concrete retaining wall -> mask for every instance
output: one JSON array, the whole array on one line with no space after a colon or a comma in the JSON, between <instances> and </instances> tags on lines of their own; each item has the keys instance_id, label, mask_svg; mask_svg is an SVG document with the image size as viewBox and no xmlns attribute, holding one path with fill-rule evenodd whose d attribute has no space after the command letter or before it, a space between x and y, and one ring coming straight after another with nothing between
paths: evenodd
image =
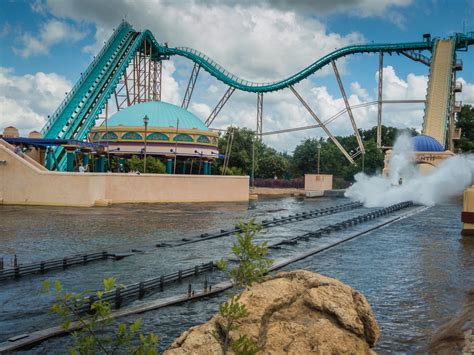
<instances>
[{"instance_id":1,"label":"concrete retaining wall","mask_svg":"<svg viewBox=\"0 0 474 355\"><path fill-rule=\"evenodd\" d=\"M79 206L87 207L97 205L106 205L116 203L152 203L175 202L216 202L249 201L249 176L164 175L160 174L144 174L140 175L107 173L77 173L45 171L32 162L15 154L5 141L0 140L0 161L6 161L0 167L0 204L36 205Z\"/></svg>"},{"instance_id":2,"label":"concrete retaining wall","mask_svg":"<svg viewBox=\"0 0 474 355\"><path fill-rule=\"evenodd\" d=\"M304 186L305 192L316 191L322 191L331 190L333 185L333 175L319 174L305 174Z\"/></svg>"}]
</instances>

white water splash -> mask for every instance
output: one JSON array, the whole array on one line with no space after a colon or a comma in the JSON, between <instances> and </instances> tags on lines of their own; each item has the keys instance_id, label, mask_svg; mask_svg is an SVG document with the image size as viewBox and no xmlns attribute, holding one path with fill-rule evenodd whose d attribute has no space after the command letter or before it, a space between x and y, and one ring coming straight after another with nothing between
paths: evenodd
<instances>
[{"instance_id":1,"label":"white water splash","mask_svg":"<svg viewBox=\"0 0 474 355\"><path fill-rule=\"evenodd\" d=\"M407 135L402 135L397 140L392 151L389 176L385 177L381 175L370 176L360 173L355 176L356 182L346 191L345 196L355 200L362 201L366 207L385 207L400 202L410 200L416 203L428 206L432 206L457 196L461 196L465 188L474 183L474 155L457 155L447 159L438 167L433 169L426 175L421 175L412 160L414 154L410 139ZM401 177L403 183L398 185Z\"/></svg>"}]
</instances>

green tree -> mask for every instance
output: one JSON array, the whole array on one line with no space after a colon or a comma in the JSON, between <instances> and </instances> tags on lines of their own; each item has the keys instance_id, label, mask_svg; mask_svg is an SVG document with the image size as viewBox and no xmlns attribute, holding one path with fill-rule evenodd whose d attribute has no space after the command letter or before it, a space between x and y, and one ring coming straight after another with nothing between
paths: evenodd
<instances>
[{"instance_id":1,"label":"green tree","mask_svg":"<svg viewBox=\"0 0 474 355\"><path fill-rule=\"evenodd\" d=\"M398 136L404 132L412 136L418 135L418 132L413 128L408 128L402 129L394 127L389 127L382 125L382 130L381 135L382 141L382 145L388 147L392 147L394 144ZM372 140L376 143L377 131L377 126L375 126L370 129L366 130L360 130L361 137L364 142Z\"/></svg>"},{"instance_id":2,"label":"green tree","mask_svg":"<svg viewBox=\"0 0 474 355\"><path fill-rule=\"evenodd\" d=\"M456 128L461 129L461 136L459 140L455 142L456 148L463 152L474 152L474 106L468 105L463 105L457 119L456 124Z\"/></svg>"},{"instance_id":3,"label":"green tree","mask_svg":"<svg viewBox=\"0 0 474 355\"><path fill-rule=\"evenodd\" d=\"M287 156L266 145L260 140L255 138L255 132L246 128L230 127L224 135L219 139L219 150L221 154L225 154L230 148L229 161L229 168L235 168L239 170L232 170L234 174L238 171L246 175L250 175L252 170L252 164L255 168L255 177L266 178L283 177L288 170L289 165L289 161ZM222 160L215 163L214 167L218 169L222 172L222 166L223 162ZM254 162L251 161L254 156Z\"/></svg>"},{"instance_id":4,"label":"green tree","mask_svg":"<svg viewBox=\"0 0 474 355\"><path fill-rule=\"evenodd\" d=\"M166 169L165 165L161 161L161 160L152 156L147 156L146 160L147 162L147 173L161 173L159 174L165 173ZM129 171L138 171L142 173L144 172L144 159L135 155L126 162L126 166Z\"/></svg>"},{"instance_id":5,"label":"green tree","mask_svg":"<svg viewBox=\"0 0 474 355\"><path fill-rule=\"evenodd\" d=\"M364 144L365 152L365 156L359 155L355 158L355 165L350 164L345 157L331 140L315 139L309 138L300 143L295 149L291 163L291 169L294 176L301 176L307 173L316 173L317 169L317 147L319 142L321 147L320 160L320 173L325 174L332 174L335 178L344 180L347 182L353 181L354 175L364 169L364 173L373 174L382 169L384 162L384 153L376 146L376 126L371 129L359 131ZM418 134L414 129L402 130L395 128L382 126L382 141L385 146L393 146L396 139L404 130L412 135ZM356 137L353 135L342 137L336 137L348 153L352 155L359 150Z\"/></svg>"},{"instance_id":6,"label":"green tree","mask_svg":"<svg viewBox=\"0 0 474 355\"><path fill-rule=\"evenodd\" d=\"M219 139L219 152L222 154L226 154L227 150L230 149L229 160L229 167L236 167L241 170L243 174L249 174L252 168L252 153L254 141L255 141L255 153L257 156L261 149L261 143L259 140L255 140L255 135L253 131L246 128L230 127L223 136ZM218 167L222 166L223 160L218 161Z\"/></svg>"},{"instance_id":7,"label":"green tree","mask_svg":"<svg viewBox=\"0 0 474 355\"><path fill-rule=\"evenodd\" d=\"M157 354L156 345L159 340L157 336L151 333L147 335L138 332L141 325L141 319L138 319L128 327L126 324L120 324L115 332L111 334L107 332L107 327L111 326L112 320L110 303L103 299L104 294L113 290L116 286L116 278L108 278L103 281L104 287L103 291L98 291L92 294L88 291L77 294L64 291L60 282L55 280L53 288L48 280L43 283L43 291L54 295L55 301L51 307L51 312L59 316L62 320L62 328L69 331L73 321L80 322L80 330L71 332L74 342L73 346L67 347L70 354L82 354L86 355L93 354L107 354L125 353L143 355L152 355ZM89 302L89 296L94 296L94 300L90 305L90 315L84 316L78 311L78 307ZM139 345L132 345L133 340L138 340Z\"/></svg>"},{"instance_id":8,"label":"green tree","mask_svg":"<svg viewBox=\"0 0 474 355\"><path fill-rule=\"evenodd\" d=\"M235 354L254 354L259 351L259 347L250 339L246 335L242 335L237 339L231 338L231 331L238 329L237 322L247 316L248 312L245 306L240 301L241 291L255 283L260 282L273 263L273 261L267 257L267 242L264 242L260 245L254 243L254 238L256 233L261 230L261 226L253 219L247 224L239 223L238 227L242 232L237 234L237 239L232 248L232 252L237 259L237 266L231 269L229 273L231 279L234 286L234 293L229 300L219 306L219 312L223 319L223 322L219 322L216 329L212 334L221 344L224 355L231 349ZM226 261L220 261L217 266L222 269L227 267Z\"/></svg>"},{"instance_id":9,"label":"green tree","mask_svg":"<svg viewBox=\"0 0 474 355\"><path fill-rule=\"evenodd\" d=\"M283 154L278 152L274 149L268 146L264 146L260 156L258 156L258 168L256 171L255 177L264 178L272 178L276 176L279 178L283 178L288 170L289 168L289 161L287 157Z\"/></svg>"}]
</instances>

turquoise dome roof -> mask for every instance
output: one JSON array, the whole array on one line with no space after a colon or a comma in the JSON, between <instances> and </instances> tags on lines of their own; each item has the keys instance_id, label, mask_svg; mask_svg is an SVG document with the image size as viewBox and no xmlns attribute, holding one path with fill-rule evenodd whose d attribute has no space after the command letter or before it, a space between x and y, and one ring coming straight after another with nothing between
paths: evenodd
<instances>
[{"instance_id":1,"label":"turquoise dome roof","mask_svg":"<svg viewBox=\"0 0 474 355\"><path fill-rule=\"evenodd\" d=\"M178 106L164 102L158 101L152 101L133 105L119 111L108 118L108 126L116 126L120 125L127 126L144 126L143 119L146 114L149 119L148 127L176 127L177 119L179 119L179 129L190 129L209 130L207 126L196 116L190 112ZM105 126L105 121L101 124Z\"/></svg>"},{"instance_id":2,"label":"turquoise dome roof","mask_svg":"<svg viewBox=\"0 0 474 355\"><path fill-rule=\"evenodd\" d=\"M415 151L428 152L444 152L444 147L434 138L430 136L426 135L418 135L411 138L411 141L413 145Z\"/></svg>"}]
</instances>

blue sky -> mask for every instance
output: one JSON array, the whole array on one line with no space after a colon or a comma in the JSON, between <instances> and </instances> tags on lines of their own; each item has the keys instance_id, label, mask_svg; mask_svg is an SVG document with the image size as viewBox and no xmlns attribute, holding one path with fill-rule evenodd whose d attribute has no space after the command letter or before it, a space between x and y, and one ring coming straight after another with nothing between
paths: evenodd
<instances>
[{"instance_id":1,"label":"blue sky","mask_svg":"<svg viewBox=\"0 0 474 355\"><path fill-rule=\"evenodd\" d=\"M169 42L171 47L183 45L193 47L209 55L233 73L251 80L276 80L292 74L337 47L360 42L388 42L419 41L426 32L435 37L446 37L462 30L474 31L474 2L458 0L451 1L371 0L336 0L329 2L296 0L292 1L262 1L255 5L251 0L235 1L200 0L171 2L156 0L118 1L67 0L3 1L0 5L0 127L13 124L23 130L40 129L46 115L52 113L65 93L74 83L115 27L124 16L137 29L149 28L160 42ZM386 55L384 63L387 98L424 99L428 67L403 57ZM376 72L378 68L378 57L374 55L355 55L338 62L344 84L352 104L373 100L376 96ZM334 76L329 68L297 86L322 119L344 107ZM264 131L312 124L311 119L287 91L265 96ZM216 126L223 128L230 124L254 127L255 97L250 94L235 94L216 122ZM179 104L185 90L192 64L182 59L176 59L165 66L164 100ZM224 86L205 73L201 72L190 109L204 119L225 90ZM419 106L386 108L386 123L399 126L421 127L423 108ZM461 98L465 102L474 103L474 46L467 52L457 54L464 62L464 70L460 73L465 89ZM281 150L291 151L300 140L307 136L323 135L315 130L266 138L266 142ZM355 113L359 126L366 128L375 125L373 108ZM347 134L351 131L346 118L338 120L331 129L337 134Z\"/></svg>"}]
</instances>

